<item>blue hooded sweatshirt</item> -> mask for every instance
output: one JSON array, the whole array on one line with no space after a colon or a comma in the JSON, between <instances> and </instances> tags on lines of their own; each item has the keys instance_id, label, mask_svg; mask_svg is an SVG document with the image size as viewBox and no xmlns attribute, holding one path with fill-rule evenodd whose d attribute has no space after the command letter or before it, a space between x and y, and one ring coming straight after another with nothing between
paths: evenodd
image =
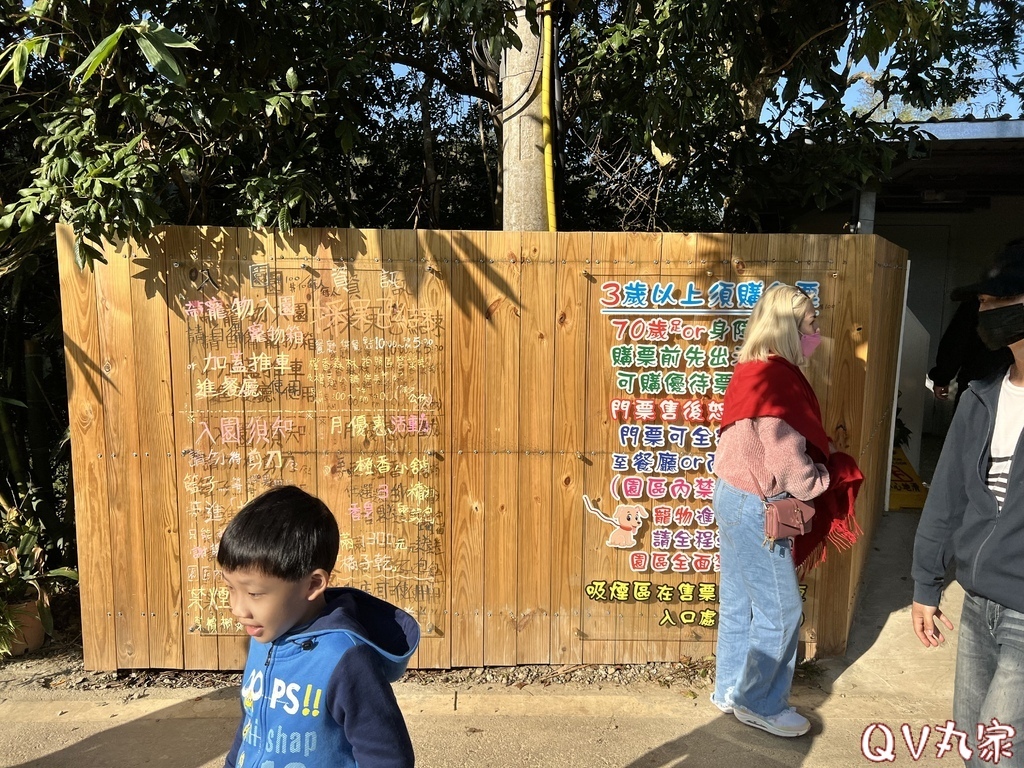
<instances>
[{"instance_id":1,"label":"blue hooded sweatshirt","mask_svg":"<svg viewBox=\"0 0 1024 768\"><path fill-rule=\"evenodd\" d=\"M407 768L415 765L412 743L390 684L400 678L420 640L419 626L410 614L367 593L351 588L334 588L326 591L325 611L311 623L294 629L267 645L251 640L241 691L243 718L225 762L226 768Z\"/></svg>"}]
</instances>

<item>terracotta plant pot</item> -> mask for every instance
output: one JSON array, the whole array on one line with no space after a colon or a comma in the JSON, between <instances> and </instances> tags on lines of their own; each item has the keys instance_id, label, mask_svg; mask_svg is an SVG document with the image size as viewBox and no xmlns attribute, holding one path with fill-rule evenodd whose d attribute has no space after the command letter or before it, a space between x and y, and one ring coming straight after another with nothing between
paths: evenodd
<instances>
[{"instance_id":1,"label":"terracotta plant pot","mask_svg":"<svg viewBox=\"0 0 1024 768\"><path fill-rule=\"evenodd\" d=\"M12 656L19 656L27 652L31 652L40 648L44 641L45 635L38 611L38 606L34 600L10 606L11 613L18 625L18 630L12 648Z\"/></svg>"}]
</instances>

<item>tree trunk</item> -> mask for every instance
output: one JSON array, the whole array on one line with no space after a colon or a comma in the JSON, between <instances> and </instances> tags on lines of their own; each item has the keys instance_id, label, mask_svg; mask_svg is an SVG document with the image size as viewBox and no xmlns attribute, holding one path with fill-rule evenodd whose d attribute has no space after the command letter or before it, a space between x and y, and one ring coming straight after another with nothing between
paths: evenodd
<instances>
[{"instance_id":1,"label":"tree trunk","mask_svg":"<svg viewBox=\"0 0 1024 768\"><path fill-rule=\"evenodd\" d=\"M521 52L511 47L505 54L502 79L503 117L502 144L503 230L543 231L547 229L544 178L544 149L542 127L542 106L540 96L542 58L540 49L541 39L534 34L521 9L517 14L518 24L517 31L523 44Z\"/></svg>"},{"instance_id":2,"label":"tree trunk","mask_svg":"<svg viewBox=\"0 0 1024 768\"><path fill-rule=\"evenodd\" d=\"M434 81L432 77L424 76L424 81L420 92L421 122L423 136L424 168L423 192L426 197L427 205L428 227L435 229L440 228L440 188L436 171L434 147L434 135L430 113L430 96Z\"/></svg>"}]
</instances>

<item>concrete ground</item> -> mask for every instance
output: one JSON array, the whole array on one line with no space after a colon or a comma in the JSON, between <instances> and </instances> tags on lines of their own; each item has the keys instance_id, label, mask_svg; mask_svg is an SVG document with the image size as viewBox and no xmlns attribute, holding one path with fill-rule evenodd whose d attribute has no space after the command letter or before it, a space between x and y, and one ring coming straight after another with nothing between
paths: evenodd
<instances>
[{"instance_id":1,"label":"concrete ground","mask_svg":"<svg viewBox=\"0 0 1024 768\"><path fill-rule=\"evenodd\" d=\"M912 634L909 615L912 591L909 570L917 514L896 512L883 515L868 561L847 657L820 662L821 676L795 684L792 702L813 721L812 733L798 739L781 739L751 728L712 707L704 690L695 699L685 686L665 688L651 684L590 689L531 685L522 687L449 686L402 683L395 686L422 766L449 768L475 766L607 766L626 768L772 766L856 766L872 764L862 753L862 735L875 723L872 748L885 747L885 727L893 734L891 765L936 764L960 765L955 752L937 758L934 727L950 718L956 639L955 630L943 648L924 649ZM220 766L238 721L237 687L213 691L150 689L126 696L124 691L65 692L10 686L0 689L0 765L16 768L123 768L139 766L202 768ZM899 728L906 723L915 750L924 725L933 729L917 761ZM958 621L962 591L953 583L944 602L955 625ZM266 764L259 768L301 768L301 760Z\"/></svg>"}]
</instances>

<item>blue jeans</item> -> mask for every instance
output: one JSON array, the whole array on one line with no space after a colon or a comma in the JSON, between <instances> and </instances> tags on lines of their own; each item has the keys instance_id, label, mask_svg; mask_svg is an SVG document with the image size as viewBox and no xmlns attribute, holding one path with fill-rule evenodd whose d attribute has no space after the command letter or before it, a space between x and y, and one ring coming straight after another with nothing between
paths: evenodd
<instances>
[{"instance_id":1,"label":"blue jeans","mask_svg":"<svg viewBox=\"0 0 1024 768\"><path fill-rule=\"evenodd\" d=\"M1024 765L1024 615L987 599L966 594L960 621L954 695L954 715L957 730L967 732L973 757L965 763L972 768L988 767L994 764L991 754L978 754L978 724L986 725L984 737L991 737L993 717L1001 724L1012 726L1017 734L1012 738L1013 758L1002 756L997 764L1002 768L1017 768Z\"/></svg>"},{"instance_id":2,"label":"blue jeans","mask_svg":"<svg viewBox=\"0 0 1024 768\"><path fill-rule=\"evenodd\" d=\"M713 503L720 534L720 612L716 651L716 676L713 700L720 705L739 706L763 717L773 717L787 708L795 666L802 605L789 539L776 541L771 548L764 540L764 502L757 496L737 489L718 478Z\"/></svg>"}]
</instances>

